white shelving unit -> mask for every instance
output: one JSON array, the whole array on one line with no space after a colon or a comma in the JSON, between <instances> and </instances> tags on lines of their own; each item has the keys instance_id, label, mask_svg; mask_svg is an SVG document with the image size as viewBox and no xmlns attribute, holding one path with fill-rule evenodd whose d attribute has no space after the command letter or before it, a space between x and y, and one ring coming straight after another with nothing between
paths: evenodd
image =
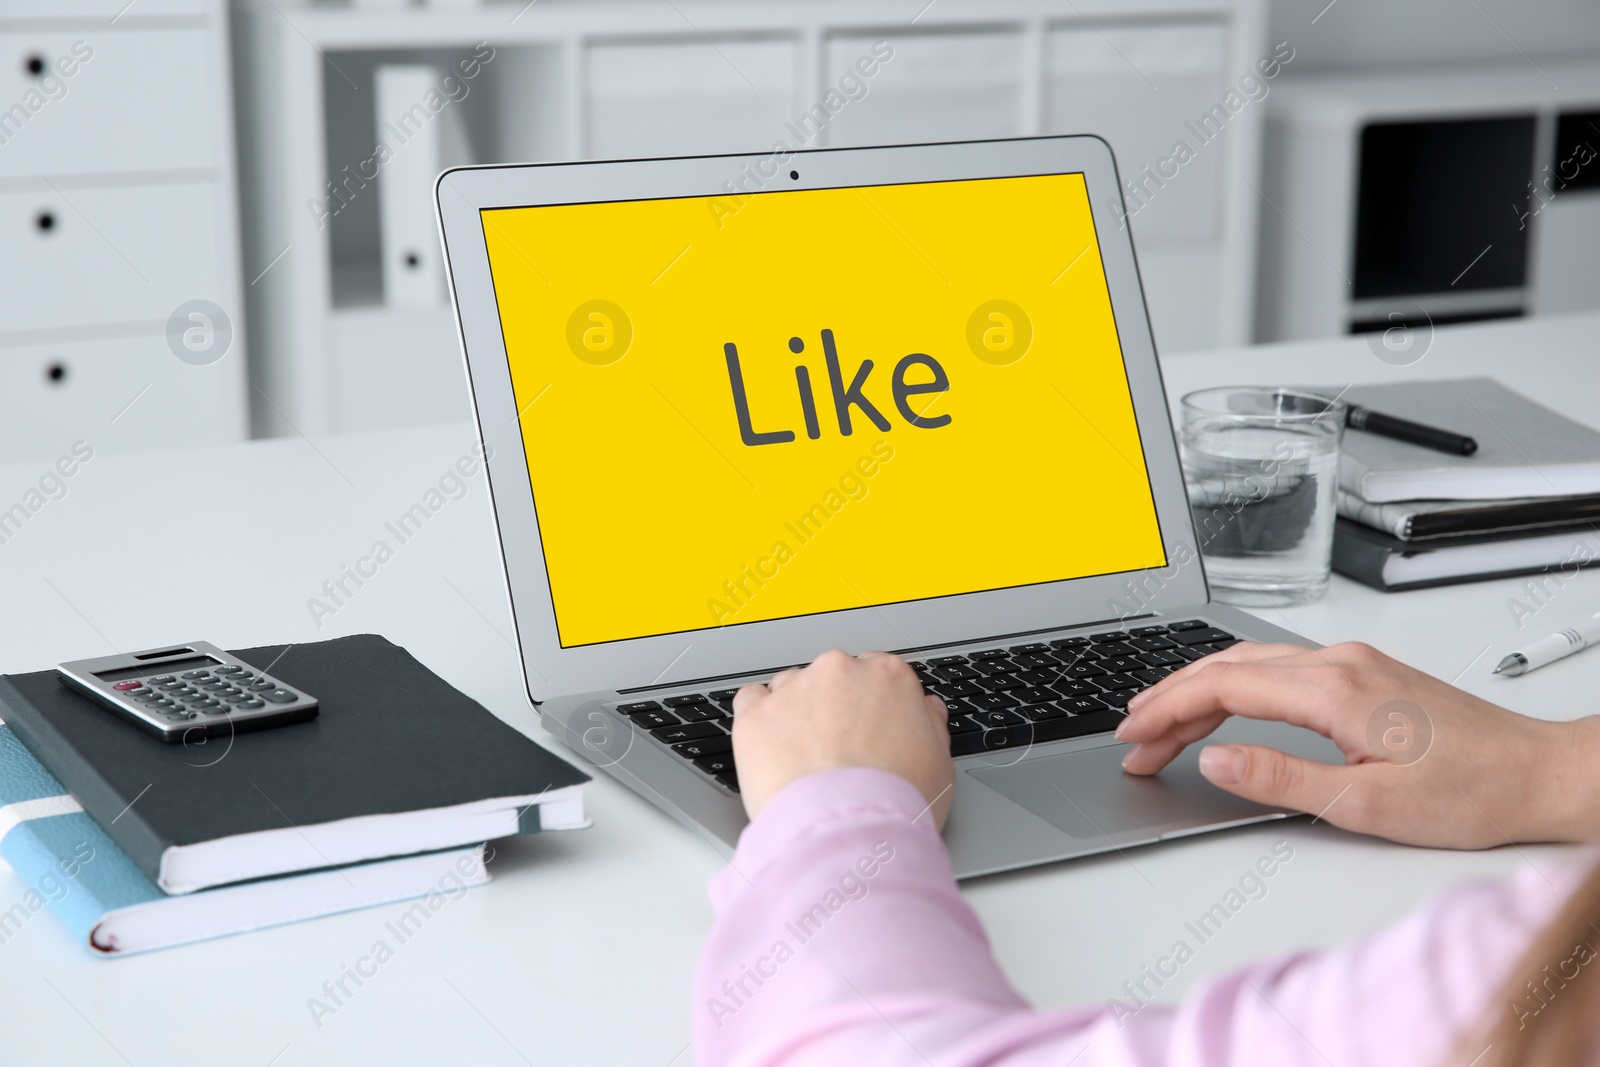
<instances>
[{"instance_id":1,"label":"white shelving unit","mask_svg":"<svg viewBox=\"0 0 1600 1067\"><path fill-rule=\"evenodd\" d=\"M1561 114L1600 113L1600 64L1539 59L1537 63L1413 72L1402 75L1332 75L1285 80L1270 100L1263 190L1276 209L1262 215L1258 339L1268 341L1335 336L1388 321L1390 315L1414 317L1418 308L1437 323L1478 316L1556 313L1600 308L1600 274L1595 271L1595 248L1600 245L1600 158L1583 165L1567 157L1568 174L1584 181L1564 190L1555 129ZM1461 276L1409 292L1378 296L1363 295L1358 260L1363 133L1372 126L1458 122L1470 120L1514 120L1530 127L1525 153L1508 163L1528 180L1480 210L1492 213L1513 240L1484 240L1484 255L1504 253L1515 243L1526 262L1521 283L1488 288L1471 286L1477 243L1459 252ZM1382 159L1376 161L1375 198L1401 198L1415 216L1463 195L1460 187L1470 184L1472 167L1458 165L1431 190L1419 195L1398 172L1389 184ZM1600 150L1600 129L1586 134Z\"/></svg>"},{"instance_id":2,"label":"white shelving unit","mask_svg":"<svg viewBox=\"0 0 1600 1067\"><path fill-rule=\"evenodd\" d=\"M251 287L252 339L264 401L253 411L257 433L355 429L465 416L466 396L453 324L446 308L390 308L381 301L376 196L353 184L348 207L321 223L309 205L373 147L372 72L379 63L424 61L448 67L485 42L495 51L449 114L464 126L476 163L767 150L780 139L796 147L820 125L807 147L1093 132L1113 143L1125 178L1169 155L1176 140L1194 140L1184 124L1208 112L1268 52L1259 0L947 0L931 6L896 0L680 0L673 4L624 0L544 0L466 8L371 9L248 4L237 11L235 45L240 74L248 276L277 263ZM1249 340L1257 211L1249 184L1259 158L1262 108L1252 104L1132 220L1158 343L1169 353ZM803 119L879 39L891 43L895 56L825 125Z\"/></svg>"},{"instance_id":3,"label":"white shelving unit","mask_svg":"<svg viewBox=\"0 0 1600 1067\"><path fill-rule=\"evenodd\" d=\"M152 0L128 11L112 0L9 0L0 7L0 294L0 392L6 413L0 421L0 459L56 459L80 438L98 453L196 445L242 439L248 430L227 9L223 0ZM209 321L211 344L231 331L232 345L185 361L174 354L167 337L168 321L181 306L199 299L220 308L228 323ZM197 345L205 340L205 324L183 318Z\"/></svg>"}]
</instances>

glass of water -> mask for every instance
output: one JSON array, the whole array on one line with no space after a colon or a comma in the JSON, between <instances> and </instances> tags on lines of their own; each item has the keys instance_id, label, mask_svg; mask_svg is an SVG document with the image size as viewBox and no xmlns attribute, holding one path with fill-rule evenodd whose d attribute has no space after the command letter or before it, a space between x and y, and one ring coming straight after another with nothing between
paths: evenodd
<instances>
[{"instance_id":1,"label":"glass of water","mask_svg":"<svg viewBox=\"0 0 1600 1067\"><path fill-rule=\"evenodd\" d=\"M1347 405L1337 399L1285 388L1239 386L1209 389L1188 394L1181 399L1180 452L1198 540L1213 598L1244 606L1285 606L1313 601L1324 594L1329 580L1340 447Z\"/></svg>"}]
</instances>

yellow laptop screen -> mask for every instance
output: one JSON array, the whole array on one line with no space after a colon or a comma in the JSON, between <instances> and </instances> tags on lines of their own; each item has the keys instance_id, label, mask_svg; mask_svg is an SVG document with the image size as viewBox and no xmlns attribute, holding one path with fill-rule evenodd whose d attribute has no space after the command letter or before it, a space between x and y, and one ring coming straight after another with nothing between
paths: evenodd
<instances>
[{"instance_id":1,"label":"yellow laptop screen","mask_svg":"<svg viewBox=\"0 0 1600 1067\"><path fill-rule=\"evenodd\" d=\"M1061 175L484 210L482 219L560 642L565 647L735 625L1162 566L1165 557L1083 176Z\"/></svg>"}]
</instances>

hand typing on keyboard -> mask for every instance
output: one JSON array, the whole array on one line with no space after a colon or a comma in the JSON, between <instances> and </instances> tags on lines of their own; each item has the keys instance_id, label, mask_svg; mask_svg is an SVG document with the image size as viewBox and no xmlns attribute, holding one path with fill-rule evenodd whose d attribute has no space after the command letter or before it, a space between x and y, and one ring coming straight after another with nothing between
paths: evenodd
<instances>
[{"instance_id":1,"label":"hand typing on keyboard","mask_svg":"<svg viewBox=\"0 0 1600 1067\"><path fill-rule=\"evenodd\" d=\"M816 771L854 767L880 768L909 780L929 802L935 823L942 828L950 803L954 780L945 704L925 691L915 672L901 658L881 652L867 652L857 657L835 650L820 655L810 666L780 673L769 684L744 686L734 698L733 743L741 795L747 812L753 819L771 798L791 782Z\"/></svg>"}]
</instances>

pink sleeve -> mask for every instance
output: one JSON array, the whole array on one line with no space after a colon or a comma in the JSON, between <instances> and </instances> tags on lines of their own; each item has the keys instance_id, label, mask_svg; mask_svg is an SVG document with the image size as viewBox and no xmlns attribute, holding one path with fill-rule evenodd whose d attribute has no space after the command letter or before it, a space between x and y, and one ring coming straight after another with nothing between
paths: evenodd
<instances>
[{"instance_id":1,"label":"pink sleeve","mask_svg":"<svg viewBox=\"0 0 1600 1067\"><path fill-rule=\"evenodd\" d=\"M1263 1063L1322 1067L1330 1063L1411 1064L1439 1062L1465 1020L1475 1020L1525 945L1583 873L1577 866L1544 876L1529 868L1508 884L1457 888L1395 926L1338 951L1276 958L1198 986L1177 1009L1152 1004L1133 1013L1110 1005L1037 1013L1011 987L994 959L980 924L955 887L945 849L920 796L905 780L881 771L854 769L816 773L790 785L745 830L731 865L710 883L717 920L698 968L693 1012L696 1061L701 1067L820 1064L926 1065L1123 1067Z\"/></svg>"}]
</instances>

